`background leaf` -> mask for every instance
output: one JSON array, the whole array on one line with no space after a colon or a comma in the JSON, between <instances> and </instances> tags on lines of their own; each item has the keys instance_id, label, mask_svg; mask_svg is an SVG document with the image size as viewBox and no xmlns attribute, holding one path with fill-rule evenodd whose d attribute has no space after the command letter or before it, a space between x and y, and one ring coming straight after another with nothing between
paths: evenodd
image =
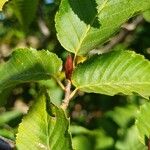
<instances>
[{"instance_id":1,"label":"background leaf","mask_svg":"<svg viewBox=\"0 0 150 150\"><path fill-rule=\"evenodd\" d=\"M82 135L81 135L74 137L72 140L73 144L73 148L76 150L91 150L92 149L92 145L89 141L89 140L86 136Z\"/></svg>"},{"instance_id":2,"label":"background leaf","mask_svg":"<svg viewBox=\"0 0 150 150\"><path fill-rule=\"evenodd\" d=\"M102 1L96 0L62 0L61 2L60 9L56 16L56 28L58 33L57 35L60 42L65 49L69 51L78 55L83 55L85 54L97 46L105 42L106 42L113 33L116 32L119 27L126 21L133 16L138 12L143 11L150 8L150 3L146 0L138 1L140 0L100 0Z\"/></svg>"},{"instance_id":3,"label":"background leaf","mask_svg":"<svg viewBox=\"0 0 150 150\"><path fill-rule=\"evenodd\" d=\"M91 130L85 128L81 126L72 125L70 128L70 130L73 135L73 141L72 139L73 144L73 148L76 150L93 150L94 148L94 150L109 149L114 143L114 139L113 141L112 137L108 136L105 132L105 131L101 129Z\"/></svg>"},{"instance_id":4,"label":"background leaf","mask_svg":"<svg viewBox=\"0 0 150 150\"><path fill-rule=\"evenodd\" d=\"M14 110L12 111L5 112L0 114L0 126L1 126L9 122L9 121L14 119L17 118L17 117L22 115L22 113L18 111Z\"/></svg>"},{"instance_id":5,"label":"background leaf","mask_svg":"<svg viewBox=\"0 0 150 150\"><path fill-rule=\"evenodd\" d=\"M59 107L61 105L63 97L63 91L61 87L57 84L56 80L52 79L48 80L45 80L39 81L39 83L43 88L43 86L46 87L47 91L48 94L50 98L52 103L57 106Z\"/></svg>"},{"instance_id":6,"label":"background leaf","mask_svg":"<svg viewBox=\"0 0 150 150\"><path fill-rule=\"evenodd\" d=\"M116 142L116 146L115 146L117 150L133 150L131 149L138 150L147 150L147 147L143 145L143 144L139 142L138 136L138 132L136 127L134 126L133 126L127 130L127 134L125 138L121 140Z\"/></svg>"},{"instance_id":7,"label":"background leaf","mask_svg":"<svg viewBox=\"0 0 150 150\"><path fill-rule=\"evenodd\" d=\"M16 10L14 12L21 25L25 30L28 29L29 26L32 22L36 14L37 9L39 1L40 0L31 0L33 1L29 0L12 0L12 8Z\"/></svg>"},{"instance_id":8,"label":"background leaf","mask_svg":"<svg viewBox=\"0 0 150 150\"><path fill-rule=\"evenodd\" d=\"M2 8L5 3L6 2L9 0L0 0L0 11L2 11Z\"/></svg>"},{"instance_id":9,"label":"background leaf","mask_svg":"<svg viewBox=\"0 0 150 150\"><path fill-rule=\"evenodd\" d=\"M149 10L143 13L143 15L144 19L149 22L150 22L150 10Z\"/></svg>"},{"instance_id":10,"label":"background leaf","mask_svg":"<svg viewBox=\"0 0 150 150\"><path fill-rule=\"evenodd\" d=\"M114 108L114 110L110 111L105 114L106 116L112 118L113 121L117 123L117 125L118 125L123 128L126 128L128 126L132 119L134 119L136 115L137 109L138 108L134 105L126 105L128 106L120 107L119 106ZM123 117L120 117L121 116Z\"/></svg>"},{"instance_id":11,"label":"background leaf","mask_svg":"<svg viewBox=\"0 0 150 150\"><path fill-rule=\"evenodd\" d=\"M150 103L148 102L146 103L140 107L140 109L139 113L137 117L136 124L137 127L139 132L141 142L144 144L146 144L148 139L149 139L150 135L150 116L149 118L150 114Z\"/></svg>"},{"instance_id":12,"label":"background leaf","mask_svg":"<svg viewBox=\"0 0 150 150\"><path fill-rule=\"evenodd\" d=\"M71 139L71 137L68 131L69 124L69 120L66 117L65 113L62 109L57 107L52 104L50 104L49 98L44 96L45 95L41 95L38 99L33 107L32 107L27 116L25 116L22 122L19 127L17 137L16 144L18 149L21 150L27 150L25 149L34 150L44 149L53 150L72 150Z\"/></svg>"},{"instance_id":13,"label":"background leaf","mask_svg":"<svg viewBox=\"0 0 150 150\"><path fill-rule=\"evenodd\" d=\"M9 91L10 89L10 88L15 86L21 83L28 82L36 81L45 79L49 79L52 77L51 76L55 75L60 71L62 67L62 63L60 59L54 54L47 51L41 50L43 51L37 51L34 49L17 49L13 52L12 57L9 61L5 63L0 66L0 93L4 93L2 92L8 89Z\"/></svg>"},{"instance_id":14,"label":"background leaf","mask_svg":"<svg viewBox=\"0 0 150 150\"><path fill-rule=\"evenodd\" d=\"M82 91L91 93L91 92L104 94L109 95L114 95L120 93L127 94L125 95L130 95L134 92L148 98L150 95L150 62L147 60L143 58L143 56L133 53L135 52L127 51L116 51L107 54L101 55L103 56L99 55L93 57L84 63L79 65L75 70L72 77L72 81L75 86Z\"/></svg>"}]
</instances>

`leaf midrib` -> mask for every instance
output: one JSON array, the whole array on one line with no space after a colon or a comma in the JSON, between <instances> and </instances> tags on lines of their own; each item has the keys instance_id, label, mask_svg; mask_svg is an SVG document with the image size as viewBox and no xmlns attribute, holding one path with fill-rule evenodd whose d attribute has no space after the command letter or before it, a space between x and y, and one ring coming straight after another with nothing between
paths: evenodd
<instances>
[{"instance_id":1,"label":"leaf midrib","mask_svg":"<svg viewBox=\"0 0 150 150\"><path fill-rule=\"evenodd\" d=\"M120 85L118 86L122 85L126 85L124 86L131 85L150 85L150 82L130 82L120 83L116 83L108 82L110 83L106 83L94 84L88 84L81 86L76 87L79 89L91 87L99 87L97 86L101 87L99 86L103 87L101 86L108 86L106 85L111 86L112 86L112 87L116 85L116 86ZM74 85L75 85L75 84L74 83Z\"/></svg>"},{"instance_id":2,"label":"leaf midrib","mask_svg":"<svg viewBox=\"0 0 150 150\"><path fill-rule=\"evenodd\" d=\"M77 45L77 49L75 51L75 57L77 55L78 51L79 51L82 44L87 35L93 24L96 18L104 8L106 5L108 1L109 0L105 0L102 5L98 8L98 12L93 19L89 25L87 25L87 28L85 32L81 38L81 39L78 46Z\"/></svg>"}]
</instances>

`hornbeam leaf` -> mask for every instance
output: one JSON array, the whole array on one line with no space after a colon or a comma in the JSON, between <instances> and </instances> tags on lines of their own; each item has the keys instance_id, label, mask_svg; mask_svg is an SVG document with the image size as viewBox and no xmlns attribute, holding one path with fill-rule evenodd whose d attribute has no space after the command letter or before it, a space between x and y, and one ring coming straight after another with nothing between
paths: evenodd
<instances>
[{"instance_id":1,"label":"hornbeam leaf","mask_svg":"<svg viewBox=\"0 0 150 150\"><path fill-rule=\"evenodd\" d=\"M3 5L9 0L0 0L0 11L2 11Z\"/></svg>"},{"instance_id":2,"label":"hornbeam leaf","mask_svg":"<svg viewBox=\"0 0 150 150\"><path fill-rule=\"evenodd\" d=\"M31 0L33 1L29 0L12 0L12 9L15 10L14 13L16 16L19 22L25 31L26 30L27 30L30 25L34 19L35 19L37 10L39 5L39 0Z\"/></svg>"},{"instance_id":3,"label":"hornbeam leaf","mask_svg":"<svg viewBox=\"0 0 150 150\"><path fill-rule=\"evenodd\" d=\"M13 53L11 59L7 62L3 64L0 65L0 94L4 94L2 93L7 90L10 91L11 88L21 83L34 81L33 82L40 80L49 79L50 79L52 75L53 76L54 76L61 70L62 66L62 61L54 54L44 50L40 51L36 51L35 49L29 49L25 48L27 49L16 49ZM1 102L1 97L0 100Z\"/></svg>"},{"instance_id":4,"label":"hornbeam leaf","mask_svg":"<svg viewBox=\"0 0 150 150\"><path fill-rule=\"evenodd\" d=\"M150 22L150 10L149 10L143 13L143 15L144 19L148 22Z\"/></svg>"},{"instance_id":5,"label":"hornbeam leaf","mask_svg":"<svg viewBox=\"0 0 150 150\"><path fill-rule=\"evenodd\" d=\"M17 145L18 150L65 150L72 150L71 139L70 133L68 132L69 122L68 118L66 117L65 113L62 109L55 106L51 103L49 103L49 97L48 97L43 94L38 98L36 102L31 109L28 114L24 117L22 122L19 126L16 142L16 147Z\"/></svg>"},{"instance_id":6,"label":"hornbeam leaf","mask_svg":"<svg viewBox=\"0 0 150 150\"><path fill-rule=\"evenodd\" d=\"M117 31L122 24L137 13L137 12L141 12L150 9L150 4L149 0L141 0L143 1L135 0L62 0L61 3L60 8L57 14L55 19L56 23L57 35L60 42L65 49L77 55L84 55L97 46L105 42L106 42L113 33Z\"/></svg>"},{"instance_id":7,"label":"hornbeam leaf","mask_svg":"<svg viewBox=\"0 0 150 150\"><path fill-rule=\"evenodd\" d=\"M100 55L95 56L90 59L77 67L73 73L72 80L73 84L79 89L86 92L91 92L104 94L109 95L114 95L120 93L126 94L127 95L131 95L133 92L138 94L146 98L150 97L150 62L140 55L130 51L115 51L106 54Z\"/></svg>"},{"instance_id":8,"label":"hornbeam leaf","mask_svg":"<svg viewBox=\"0 0 150 150\"><path fill-rule=\"evenodd\" d=\"M147 150L147 146L144 145L139 141L138 132L137 128L134 126L130 126L132 127L127 129L129 130L126 130L126 132L125 137L120 140L117 141L115 145L115 149L120 150Z\"/></svg>"},{"instance_id":9,"label":"hornbeam leaf","mask_svg":"<svg viewBox=\"0 0 150 150\"><path fill-rule=\"evenodd\" d=\"M150 116L149 118L150 114L150 103L148 102L145 103L145 104L141 106L139 111L138 114L136 121L136 125L138 129L140 137L140 141L144 144L149 144L147 143L150 137Z\"/></svg>"}]
</instances>

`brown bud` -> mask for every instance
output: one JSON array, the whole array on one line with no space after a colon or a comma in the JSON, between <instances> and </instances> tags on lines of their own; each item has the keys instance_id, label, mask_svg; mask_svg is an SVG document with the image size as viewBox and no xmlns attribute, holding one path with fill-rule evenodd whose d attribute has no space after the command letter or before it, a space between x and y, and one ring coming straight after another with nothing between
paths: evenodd
<instances>
[{"instance_id":1,"label":"brown bud","mask_svg":"<svg viewBox=\"0 0 150 150\"><path fill-rule=\"evenodd\" d=\"M65 63L65 71L66 79L69 79L70 81L72 73L73 69L73 61L71 55L68 55Z\"/></svg>"}]
</instances>

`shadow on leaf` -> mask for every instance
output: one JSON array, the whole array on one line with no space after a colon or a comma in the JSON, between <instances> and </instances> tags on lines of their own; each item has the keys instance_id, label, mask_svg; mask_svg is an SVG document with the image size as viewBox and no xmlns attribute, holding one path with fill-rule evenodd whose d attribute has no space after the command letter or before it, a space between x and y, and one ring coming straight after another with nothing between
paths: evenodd
<instances>
[{"instance_id":1,"label":"shadow on leaf","mask_svg":"<svg viewBox=\"0 0 150 150\"><path fill-rule=\"evenodd\" d=\"M68 0L71 7L75 14L77 14L79 18L83 21L88 25L90 25L95 28L99 28L100 27L100 23L97 16L98 13L97 8L97 4L95 0Z\"/></svg>"}]
</instances>

